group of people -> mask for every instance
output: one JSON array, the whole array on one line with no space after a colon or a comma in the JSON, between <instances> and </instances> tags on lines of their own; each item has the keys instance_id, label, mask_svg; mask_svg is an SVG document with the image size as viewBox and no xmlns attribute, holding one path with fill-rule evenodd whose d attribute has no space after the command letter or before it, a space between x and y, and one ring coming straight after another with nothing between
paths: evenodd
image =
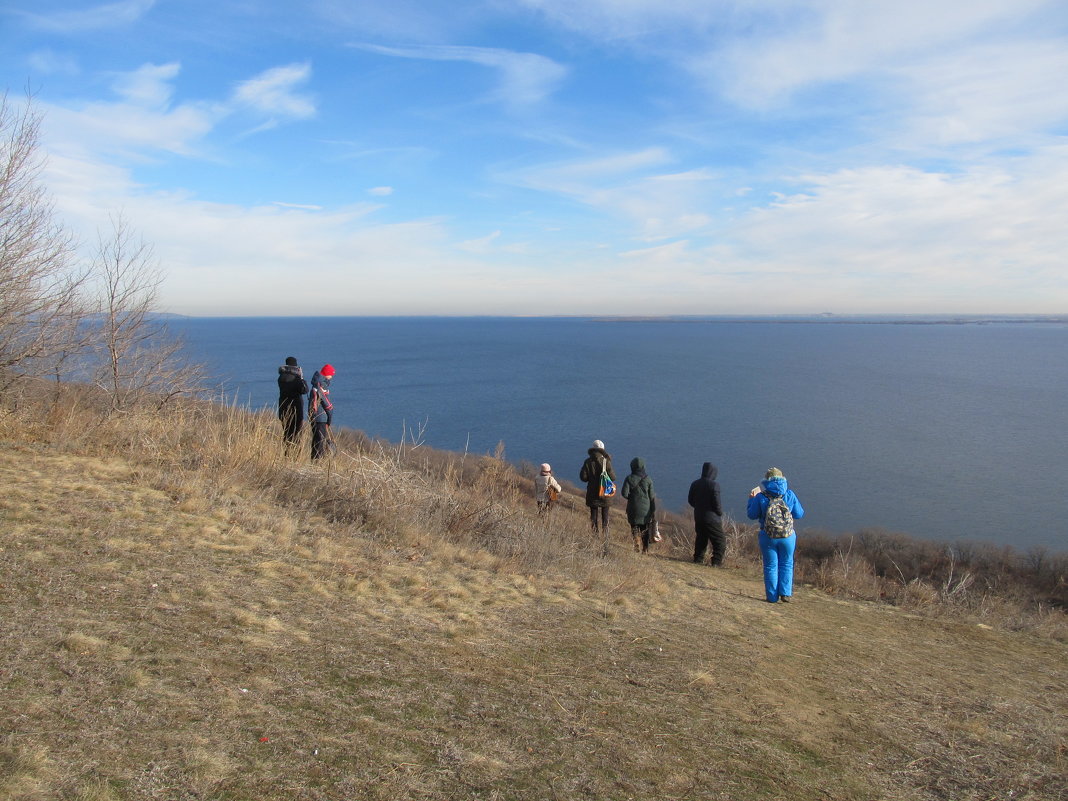
<instances>
[{"instance_id":1,"label":"group of people","mask_svg":"<svg viewBox=\"0 0 1068 801\"><path fill-rule=\"evenodd\" d=\"M796 536L793 521L804 516L804 509L779 468L769 468L759 485L751 490L747 506L747 517L760 522L759 542L762 558L766 600L771 603L788 603L792 597L793 565ZM712 462L704 462L700 478L692 482L688 494L688 504L693 507L695 534L693 562L703 564L707 551L713 568L722 566L726 550L726 538L722 522L723 513L716 467ZM646 472L643 458L635 457L630 464L630 472L618 492L627 501L626 512L635 551L645 553L656 538L656 497L653 483ZM580 470L579 479L586 484L585 503L589 509L591 529L607 532L610 520L609 509L616 492L616 477L611 458L602 441L595 439ZM535 497L540 513L549 510L561 488L553 475L550 464L543 464L535 482Z\"/></svg>"},{"instance_id":2,"label":"group of people","mask_svg":"<svg viewBox=\"0 0 1068 801\"><path fill-rule=\"evenodd\" d=\"M770 603L789 602L792 595L793 558L796 541L793 521L804 516L804 509L780 470L771 467L766 473L763 481L751 491L747 508L748 518L760 521L759 540L762 558L766 598ZM308 395L307 418L312 430L311 459L320 459L333 448L331 428L334 413L329 389L336 370L328 363L314 373L309 386L295 357L290 356L278 370L279 403L278 413L287 450L297 448L305 417L304 395ZM704 462L700 477L689 487L688 502L694 511L695 539L693 561L702 564L708 550L712 567L722 566L726 549L717 468L712 462ZM635 552L645 553L659 537L656 528L656 497L653 482L646 472L643 458L636 457L630 461L630 472L618 491L627 502L626 513ZM616 477L611 458L602 441L594 440L578 476L586 484L585 501L590 513L590 528L608 533L610 519L609 509L616 492ZM544 463L535 479L535 496L539 513L549 512L562 489L549 464Z\"/></svg>"},{"instance_id":3,"label":"group of people","mask_svg":"<svg viewBox=\"0 0 1068 801\"><path fill-rule=\"evenodd\" d=\"M330 386L336 370L331 364L326 364L313 374L310 386L303 376L302 370L294 356L286 357L284 365L278 368L278 383L279 391L278 414L283 430L283 439L288 451L297 447L305 418L303 397L307 395L307 419L311 427L311 459L320 459L333 447L331 428L333 418L333 404L330 397Z\"/></svg>"}]
</instances>

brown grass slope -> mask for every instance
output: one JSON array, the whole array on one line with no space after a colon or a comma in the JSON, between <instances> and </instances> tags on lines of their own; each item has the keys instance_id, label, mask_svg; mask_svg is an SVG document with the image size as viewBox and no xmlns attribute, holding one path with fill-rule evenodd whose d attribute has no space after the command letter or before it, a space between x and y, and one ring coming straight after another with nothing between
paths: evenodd
<instances>
[{"instance_id":1,"label":"brown grass slope","mask_svg":"<svg viewBox=\"0 0 1068 801\"><path fill-rule=\"evenodd\" d=\"M137 799L1061 799L1067 795L1068 645L1042 631L1016 631L884 605L846 600L803 586L790 606L764 604L756 566L736 561L728 571L693 565L669 552L640 558L618 538L606 559L584 530L581 510L539 521L510 469L497 459L434 465L415 448L388 450L353 441L331 465L313 466L279 453L272 419L196 405L157 416L108 415L61 389L47 409L10 400L0 414L0 799Z\"/></svg>"}]
</instances>

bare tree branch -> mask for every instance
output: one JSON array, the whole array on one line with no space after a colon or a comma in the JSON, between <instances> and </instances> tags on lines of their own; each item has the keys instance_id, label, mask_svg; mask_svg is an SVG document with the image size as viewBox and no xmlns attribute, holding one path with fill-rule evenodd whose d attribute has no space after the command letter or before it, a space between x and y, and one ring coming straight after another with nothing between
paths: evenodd
<instances>
[{"instance_id":1,"label":"bare tree branch","mask_svg":"<svg viewBox=\"0 0 1068 801\"><path fill-rule=\"evenodd\" d=\"M71 235L56 221L52 203L40 182L43 159L39 151L40 117L28 95L24 104L15 105L5 92L0 98L0 368L52 369L51 361L61 360L78 346L78 321L80 317L80 293L86 279L85 273L76 269L73 261Z\"/></svg>"},{"instance_id":2,"label":"bare tree branch","mask_svg":"<svg viewBox=\"0 0 1068 801\"><path fill-rule=\"evenodd\" d=\"M91 274L98 286L98 314L93 326L97 331L95 367L93 380L110 395L114 410L124 409L134 403L149 401L160 406L177 396L196 392L201 387L202 369L185 361L181 341L170 336L157 308L158 291L163 279L163 274L150 245L135 236L125 218L120 214L112 217L112 231L108 237L101 235Z\"/></svg>"}]
</instances>

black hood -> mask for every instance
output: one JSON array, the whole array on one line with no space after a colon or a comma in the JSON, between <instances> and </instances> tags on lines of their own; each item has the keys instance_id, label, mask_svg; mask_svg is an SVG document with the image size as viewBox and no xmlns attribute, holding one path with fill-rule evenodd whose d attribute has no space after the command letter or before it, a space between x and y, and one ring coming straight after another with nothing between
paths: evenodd
<instances>
[{"instance_id":1,"label":"black hood","mask_svg":"<svg viewBox=\"0 0 1068 801\"><path fill-rule=\"evenodd\" d=\"M718 469L712 462L704 462L702 469L702 478L715 480L718 474Z\"/></svg>"}]
</instances>

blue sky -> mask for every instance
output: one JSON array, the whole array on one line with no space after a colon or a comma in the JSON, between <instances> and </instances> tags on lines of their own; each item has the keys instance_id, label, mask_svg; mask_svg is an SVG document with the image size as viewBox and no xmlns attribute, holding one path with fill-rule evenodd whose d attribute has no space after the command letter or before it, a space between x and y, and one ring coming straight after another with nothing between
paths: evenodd
<instances>
[{"instance_id":1,"label":"blue sky","mask_svg":"<svg viewBox=\"0 0 1068 801\"><path fill-rule=\"evenodd\" d=\"M235 0L3 1L0 5L0 71L12 99L29 87L44 118L45 179L58 213L90 254L111 216L120 211L153 247L167 277L160 298L167 311L190 314L503 314L1068 313L1068 4L1062 0L400 0Z\"/></svg>"}]
</instances>

